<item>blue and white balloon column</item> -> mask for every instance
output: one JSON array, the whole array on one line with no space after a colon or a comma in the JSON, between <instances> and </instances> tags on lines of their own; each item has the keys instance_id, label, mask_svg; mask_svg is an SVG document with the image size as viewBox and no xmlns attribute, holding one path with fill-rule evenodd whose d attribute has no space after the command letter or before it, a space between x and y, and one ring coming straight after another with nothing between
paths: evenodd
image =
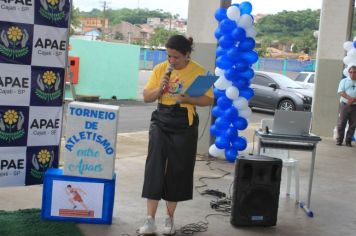
<instances>
[{"instance_id":1,"label":"blue and white balloon column","mask_svg":"<svg viewBox=\"0 0 356 236\"><path fill-rule=\"evenodd\" d=\"M250 81L254 74L252 66L258 59L258 54L254 51L256 31L253 25L254 21L251 14L252 6L250 2L243 2L240 4L233 4L228 9L220 8L216 10L215 15L216 20L219 21L219 25L215 32L215 36L218 41L218 47L216 51L216 65L215 74L220 78L215 82L214 95L217 100L217 105L213 107L212 114L216 119L214 124L210 128L211 134L216 137L215 142L209 149L209 154L215 157L224 157L230 162L234 162L238 156L238 152L247 148L247 141L245 137L239 135L239 131L245 130L248 124L247 120L251 114L251 110L248 106L248 101L255 94L250 87Z\"/></svg>"},{"instance_id":2,"label":"blue and white balloon column","mask_svg":"<svg viewBox=\"0 0 356 236\"><path fill-rule=\"evenodd\" d=\"M343 46L345 50L346 52L347 50L347 54L343 59L343 61L346 66L343 72L343 74L345 77L349 76L348 69L352 66L356 66L356 36L353 41L349 41L345 42Z\"/></svg>"}]
</instances>

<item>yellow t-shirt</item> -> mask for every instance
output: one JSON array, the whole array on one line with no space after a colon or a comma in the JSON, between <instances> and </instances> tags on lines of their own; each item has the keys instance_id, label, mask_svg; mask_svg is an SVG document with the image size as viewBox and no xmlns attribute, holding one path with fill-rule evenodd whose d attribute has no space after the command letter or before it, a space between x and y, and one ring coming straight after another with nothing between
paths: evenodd
<instances>
[{"instance_id":1,"label":"yellow t-shirt","mask_svg":"<svg viewBox=\"0 0 356 236\"><path fill-rule=\"evenodd\" d=\"M190 85L198 75L205 75L205 71L203 67L197 63L191 60L186 67L180 70L173 70L170 77L169 84L163 92L160 102L165 105L172 105L176 104L177 96L185 91ZM146 90L154 89L160 86L160 80L166 72L169 65L168 61L159 64L154 68L152 73L145 87ZM192 125L193 121L193 117L195 113L195 105L187 104L180 104L181 107L186 107L188 111L188 117L189 125ZM213 92L211 87L204 95L213 98Z\"/></svg>"}]
</instances>

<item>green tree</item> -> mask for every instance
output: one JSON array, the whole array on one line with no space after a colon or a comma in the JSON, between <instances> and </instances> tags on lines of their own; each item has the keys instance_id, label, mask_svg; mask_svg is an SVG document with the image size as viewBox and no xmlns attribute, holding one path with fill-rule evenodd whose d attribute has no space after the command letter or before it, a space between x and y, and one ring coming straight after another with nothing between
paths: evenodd
<instances>
[{"instance_id":1,"label":"green tree","mask_svg":"<svg viewBox=\"0 0 356 236\"><path fill-rule=\"evenodd\" d=\"M320 10L314 10L306 9L308 10L296 11L283 11L273 15L269 15L263 18L256 24L256 28L258 33L257 40L261 42L267 39L272 41L271 42L277 41L280 45L294 45L293 50L295 52L309 51L316 52L317 42L312 33L317 30L319 26ZM270 45L261 44L268 47Z\"/></svg>"},{"instance_id":2,"label":"green tree","mask_svg":"<svg viewBox=\"0 0 356 236\"><path fill-rule=\"evenodd\" d=\"M151 38L149 42L149 45L152 47L160 47L164 46L165 42L167 41L170 36L177 34L180 32L173 30L170 31L163 28L156 28L154 32L154 34Z\"/></svg>"},{"instance_id":3,"label":"green tree","mask_svg":"<svg viewBox=\"0 0 356 236\"><path fill-rule=\"evenodd\" d=\"M119 40L123 40L124 39L124 35L120 32L116 32L114 36L114 39Z\"/></svg>"},{"instance_id":4,"label":"green tree","mask_svg":"<svg viewBox=\"0 0 356 236\"><path fill-rule=\"evenodd\" d=\"M70 17L71 19L70 34L71 36L74 32L74 28L79 27L81 23L80 20L80 12L79 8L75 8L73 4L71 7Z\"/></svg>"}]
</instances>

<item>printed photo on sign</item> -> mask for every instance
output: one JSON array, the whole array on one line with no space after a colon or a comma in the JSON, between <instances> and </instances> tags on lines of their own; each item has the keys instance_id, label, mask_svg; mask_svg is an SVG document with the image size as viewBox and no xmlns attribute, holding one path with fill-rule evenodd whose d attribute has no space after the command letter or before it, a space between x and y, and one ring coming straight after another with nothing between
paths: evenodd
<instances>
[{"instance_id":1,"label":"printed photo on sign","mask_svg":"<svg viewBox=\"0 0 356 236\"><path fill-rule=\"evenodd\" d=\"M30 104L32 106L62 106L63 98L64 69L60 68L41 67L37 67L33 66L32 69L31 97Z\"/></svg>"},{"instance_id":2,"label":"printed photo on sign","mask_svg":"<svg viewBox=\"0 0 356 236\"><path fill-rule=\"evenodd\" d=\"M27 146L27 135L28 119L29 115L28 113L29 107L11 106L0 106L0 147L15 146Z\"/></svg>"},{"instance_id":3,"label":"printed photo on sign","mask_svg":"<svg viewBox=\"0 0 356 236\"><path fill-rule=\"evenodd\" d=\"M58 146L42 146L38 147L28 147L27 152L26 181L25 180L26 185L42 184L43 182L44 174L48 168L58 168L59 154L59 150Z\"/></svg>"},{"instance_id":4,"label":"printed photo on sign","mask_svg":"<svg viewBox=\"0 0 356 236\"><path fill-rule=\"evenodd\" d=\"M4 22L0 21L0 63L20 64L27 65L31 65L32 51L33 25L14 23Z\"/></svg>"},{"instance_id":5,"label":"printed photo on sign","mask_svg":"<svg viewBox=\"0 0 356 236\"><path fill-rule=\"evenodd\" d=\"M92 218L102 218L103 203L104 187L104 183L90 183L84 182L66 181L54 180L52 190L52 199L51 216L69 217Z\"/></svg>"},{"instance_id":6,"label":"printed photo on sign","mask_svg":"<svg viewBox=\"0 0 356 236\"><path fill-rule=\"evenodd\" d=\"M35 25L34 28L33 46L32 61L32 65L39 66L57 67L64 68L66 60L66 48L67 42L66 44L68 30L61 28L57 28L46 26Z\"/></svg>"},{"instance_id":7,"label":"printed photo on sign","mask_svg":"<svg viewBox=\"0 0 356 236\"><path fill-rule=\"evenodd\" d=\"M31 66L22 65L0 64L0 105L12 105L14 104L22 106L28 106L30 101L31 87Z\"/></svg>"},{"instance_id":8,"label":"printed photo on sign","mask_svg":"<svg viewBox=\"0 0 356 236\"><path fill-rule=\"evenodd\" d=\"M0 21L16 22L23 23L33 24L34 22L34 10L35 0L0 0Z\"/></svg>"},{"instance_id":9,"label":"printed photo on sign","mask_svg":"<svg viewBox=\"0 0 356 236\"><path fill-rule=\"evenodd\" d=\"M28 135L27 146L32 146L53 145L59 145L61 131L62 113L62 107L37 107L31 106L30 109L29 114L28 131Z\"/></svg>"},{"instance_id":10,"label":"printed photo on sign","mask_svg":"<svg viewBox=\"0 0 356 236\"><path fill-rule=\"evenodd\" d=\"M21 186L25 185L26 167L26 147L0 147L0 187L9 186Z\"/></svg>"},{"instance_id":11,"label":"printed photo on sign","mask_svg":"<svg viewBox=\"0 0 356 236\"><path fill-rule=\"evenodd\" d=\"M39 0L35 6L35 24L45 25L66 28L68 27L69 14L70 8L70 1L68 0Z\"/></svg>"}]
</instances>

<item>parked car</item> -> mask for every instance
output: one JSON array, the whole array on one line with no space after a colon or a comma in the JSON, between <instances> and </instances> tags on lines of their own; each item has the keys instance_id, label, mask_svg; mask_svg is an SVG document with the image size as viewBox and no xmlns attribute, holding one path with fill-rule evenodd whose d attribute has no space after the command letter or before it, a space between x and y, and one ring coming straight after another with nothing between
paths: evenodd
<instances>
[{"instance_id":1,"label":"parked car","mask_svg":"<svg viewBox=\"0 0 356 236\"><path fill-rule=\"evenodd\" d=\"M256 71L254 76L251 81L251 87L254 91L254 95L249 102L249 106L259 108L275 110L275 109L288 110L310 111L311 110L313 91L304 88L300 85L288 77L280 74L269 72Z\"/></svg>"},{"instance_id":2,"label":"parked car","mask_svg":"<svg viewBox=\"0 0 356 236\"><path fill-rule=\"evenodd\" d=\"M296 78L295 81L302 86L306 88L314 89L314 86L315 72L300 72Z\"/></svg>"}]
</instances>

